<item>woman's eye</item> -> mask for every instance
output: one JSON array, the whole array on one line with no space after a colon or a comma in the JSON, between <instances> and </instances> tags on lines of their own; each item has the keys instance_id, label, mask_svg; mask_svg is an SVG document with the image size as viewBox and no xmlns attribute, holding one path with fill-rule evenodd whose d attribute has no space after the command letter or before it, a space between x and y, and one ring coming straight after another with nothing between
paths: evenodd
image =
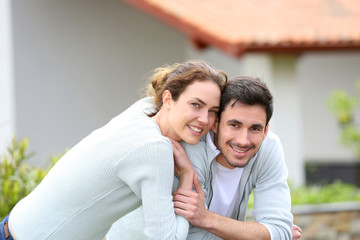
<instances>
[{"instance_id":1,"label":"woman's eye","mask_svg":"<svg viewBox=\"0 0 360 240\"><path fill-rule=\"evenodd\" d=\"M192 103L193 106L197 108L200 108L200 104L196 103Z\"/></svg>"},{"instance_id":2,"label":"woman's eye","mask_svg":"<svg viewBox=\"0 0 360 240\"><path fill-rule=\"evenodd\" d=\"M209 112L216 115L218 114L218 111L216 110L210 110Z\"/></svg>"}]
</instances>

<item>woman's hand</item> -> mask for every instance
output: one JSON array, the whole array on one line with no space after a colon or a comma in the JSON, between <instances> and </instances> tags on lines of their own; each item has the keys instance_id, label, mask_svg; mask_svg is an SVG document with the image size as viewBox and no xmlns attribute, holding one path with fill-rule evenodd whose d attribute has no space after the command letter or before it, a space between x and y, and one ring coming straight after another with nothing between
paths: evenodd
<instances>
[{"instance_id":1,"label":"woman's hand","mask_svg":"<svg viewBox=\"0 0 360 240\"><path fill-rule=\"evenodd\" d=\"M185 174L193 174L194 172L193 166L192 165L186 153L186 152L180 143L170 138L169 138L172 143L173 147L174 159L174 164L175 168L174 170L176 175L177 175L180 177L184 175Z\"/></svg>"},{"instance_id":2,"label":"woman's hand","mask_svg":"<svg viewBox=\"0 0 360 240\"><path fill-rule=\"evenodd\" d=\"M169 138L172 143L173 147L174 159L174 170L176 175L179 176L179 184L178 189L182 189L181 188L185 189L192 190L193 186L193 179L195 172L193 167L184 149L180 143L174 140Z\"/></svg>"}]
</instances>

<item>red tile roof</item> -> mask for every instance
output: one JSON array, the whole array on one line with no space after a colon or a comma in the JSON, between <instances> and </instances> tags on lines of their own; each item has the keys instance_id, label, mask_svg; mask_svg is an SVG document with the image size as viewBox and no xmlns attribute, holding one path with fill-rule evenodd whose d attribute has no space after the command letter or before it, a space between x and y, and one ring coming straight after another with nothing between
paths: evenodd
<instances>
[{"instance_id":1,"label":"red tile roof","mask_svg":"<svg viewBox=\"0 0 360 240\"><path fill-rule=\"evenodd\" d=\"M167 23L188 35L195 45L200 48L210 45L217 47L235 56L239 56L245 52L258 51L266 52L271 51L293 51L349 49L360 49L360 2L356 0L122 0L133 6Z\"/></svg>"}]
</instances>

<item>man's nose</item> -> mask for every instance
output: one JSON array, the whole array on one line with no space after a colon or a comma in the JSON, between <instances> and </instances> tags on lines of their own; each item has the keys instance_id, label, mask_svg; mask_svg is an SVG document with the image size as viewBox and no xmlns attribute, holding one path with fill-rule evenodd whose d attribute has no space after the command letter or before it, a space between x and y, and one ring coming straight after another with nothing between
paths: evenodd
<instances>
[{"instance_id":1,"label":"man's nose","mask_svg":"<svg viewBox=\"0 0 360 240\"><path fill-rule=\"evenodd\" d=\"M237 134L236 139L237 144L239 144L241 146L248 146L249 144L249 134L247 130L248 129L240 129Z\"/></svg>"}]
</instances>

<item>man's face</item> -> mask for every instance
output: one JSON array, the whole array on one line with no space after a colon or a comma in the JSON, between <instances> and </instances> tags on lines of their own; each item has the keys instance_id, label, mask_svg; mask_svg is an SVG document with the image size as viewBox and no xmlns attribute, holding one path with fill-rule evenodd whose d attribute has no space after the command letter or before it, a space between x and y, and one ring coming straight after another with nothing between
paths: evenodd
<instances>
[{"instance_id":1,"label":"man's face","mask_svg":"<svg viewBox=\"0 0 360 240\"><path fill-rule=\"evenodd\" d=\"M218 148L222 153L216 158L217 162L227 168L244 167L248 164L249 160L255 155L266 135L268 130L268 126L266 126L266 113L264 107L259 105L250 106L238 102L232 108L231 106L234 101L233 99L221 114L221 118L220 123L218 123L213 127L213 131L216 133L216 137L215 141Z\"/></svg>"}]
</instances>

